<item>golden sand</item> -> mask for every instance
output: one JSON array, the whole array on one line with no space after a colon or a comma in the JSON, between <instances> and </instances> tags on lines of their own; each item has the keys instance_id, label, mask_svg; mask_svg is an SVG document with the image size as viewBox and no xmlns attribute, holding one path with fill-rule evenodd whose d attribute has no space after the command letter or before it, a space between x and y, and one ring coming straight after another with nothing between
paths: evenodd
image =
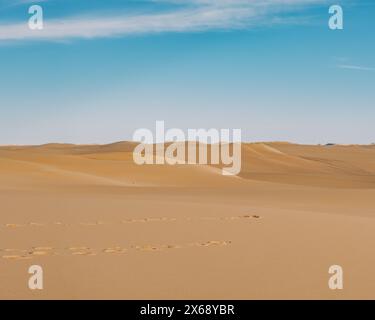
<instances>
[{"instance_id":1,"label":"golden sand","mask_svg":"<svg viewBox=\"0 0 375 320\"><path fill-rule=\"evenodd\" d=\"M123 142L104 146L49 145L30 147L0 147L0 298L129 299L216 299L307 298L312 299L375 298L375 196L375 146L312 146L283 143L266 143L246 144L242 145L242 171L238 177L224 176L209 166L178 165L174 166L162 165L136 166L132 160L133 143ZM28 269L31 264L42 265L44 272L44 289L36 293L28 289ZM336 264L344 268L344 290L333 291L328 288L329 267Z\"/></svg>"}]
</instances>

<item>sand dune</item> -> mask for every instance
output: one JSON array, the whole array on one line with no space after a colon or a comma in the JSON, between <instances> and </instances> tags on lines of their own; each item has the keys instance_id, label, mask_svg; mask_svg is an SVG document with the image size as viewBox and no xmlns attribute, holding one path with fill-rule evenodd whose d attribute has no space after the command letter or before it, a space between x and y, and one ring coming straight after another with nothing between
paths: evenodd
<instances>
[{"instance_id":1,"label":"sand dune","mask_svg":"<svg viewBox=\"0 0 375 320\"><path fill-rule=\"evenodd\" d=\"M285 143L251 143L242 145L242 170L238 177L222 176L220 166L168 165L136 166L131 158L135 143L119 142L108 145L87 145L53 144L38 146L0 146L0 256L1 276L0 298L145 298L245 299L268 298L375 298L375 257L371 251L375 240L375 148L371 146L316 146ZM40 264L46 270L45 290L32 293L27 286L27 268L32 264ZM345 271L345 290L332 292L327 286L329 265L341 264Z\"/></svg>"}]
</instances>

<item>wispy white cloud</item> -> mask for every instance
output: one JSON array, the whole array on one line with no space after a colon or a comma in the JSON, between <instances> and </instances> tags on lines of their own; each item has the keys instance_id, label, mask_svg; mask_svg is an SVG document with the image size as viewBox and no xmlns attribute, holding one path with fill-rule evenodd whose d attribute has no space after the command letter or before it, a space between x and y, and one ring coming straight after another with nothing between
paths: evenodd
<instances>
[{"instance_id":1,"label":"wispy white cloud","mask_svg":"<svg viewBox=\"0 0 375 320\"><path fill-rule=\"evenodd\" d=\"M337 67L341 69L345 69L361 71L370 71L375 72L375 68L371 67L362 66L354 65L338 65Z\"/></svg>"},{"instance_id":2,"label":"wispy white cloud","mask_svg":"<svg viewBox=\"0 0 375 320\"><path fill-rule=\"evenodd\" d=\"M115 37L135 34L169 32L203 31L217 29L231 29L248 28L254 26L268 24L283 23L284 19L277 16L279 12L288 13L307 5L322 3L326 0L194 0L149 0L155 3L166 2L177 5L165 12L159 12L144 14L115 15L102 17L89 15L52 19L44 18L44 30L30 30L26 21L22 23L10 23L0 26L0 41L41 40L61 40L79 38Z\"/></svg>"}]
</instances>

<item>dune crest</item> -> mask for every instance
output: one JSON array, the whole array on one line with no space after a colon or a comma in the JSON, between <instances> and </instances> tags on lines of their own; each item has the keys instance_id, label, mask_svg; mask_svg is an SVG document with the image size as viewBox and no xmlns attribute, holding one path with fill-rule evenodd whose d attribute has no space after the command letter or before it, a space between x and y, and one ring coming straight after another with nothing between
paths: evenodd
<instances>
[{"instance_id":1,"label":"dune crest","mask_svg":"<svg viewBox=\"0 0 375 320\"><path fill-rule=\"evenodd\" d=\"M113 144L101 145L49 144L38 146L0 147L0 171L6 176L12 174L20 180L24 179L28 181L34 179L38 183L44 179L51 184L58 183L63 179L65 184L71 183L75 185L81 180L82 184L98 183L104 185L159 185L182 186L204 185L217 187L228 183L228 179L218 174L223 166L209 166L189 165L163 166L151 165L137 166L133 161L132 153L136 144L131 142L118 142ZM375 157L375 149L365 146L336 146L328 149L324 146L310 146L276 142L274 143L262 143L242 144L242 169L238 177L248 180L312 186L343 188L375 188L375 165L372 161ZM21 177L16 173L22 173Z\"/></svg>"}]
</instances>

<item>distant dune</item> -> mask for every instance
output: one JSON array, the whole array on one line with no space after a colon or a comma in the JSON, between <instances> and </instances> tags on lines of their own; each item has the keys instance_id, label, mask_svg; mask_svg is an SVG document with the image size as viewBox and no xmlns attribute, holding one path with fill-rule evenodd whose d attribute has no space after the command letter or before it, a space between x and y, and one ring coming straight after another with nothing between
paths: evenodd
<instances>
[{"instance_id":1,"label":"distant dune","mask_svg":"<svg viewBox=\"0 0 375 320\"><path fill-rule=\"evenodd\" d=\"M372 247L375 241L375 147L362 145L334 145L328 146L300 145L283 142L263 143L247 143L242 145L242 170L238 176L222 176L221 165L135 165L132 153L136 144L129 141L104 145L49 144L38 146L0 146L0 259L1 277L0 298L94 298L135 299L192 298L196 299L319 298L375 298L375 258ZM36 295L27 288L27 268L32 264L41 264L46 272L46 289ZM345 274L345 290L332 292L327 286L329 265L342 264Z\"/></svg>"},{"instance_id":2,"label":"distant dune","mask_svg":"<svg viewBox=\"0 0 375 320\"><path fill-rule=\"evenodd\" d=\"M202 171L199 166L137 166L132 159L132 153L136 144L131 142L120 142L106 145L90 145L50 144L38 146L16 147L0 147L1 172L5 175L11 172L13 177L21 172L19 179L25 179L25 183L30 183L32 178L37 183L44 183L44 178L52 184L58 184L63 178L64 184L86 183L85 178L94 183L90 176L120 183L160 185L183 186L193 185L200 186L201 184L217 186L221 184L233 183L241 185L245 182L237 180L229 182L228 177L220 177L211 170ZM242 151L242 169L239 177L248 180L264 181L299 185L344 188L375 188L375 149L370 146L324 146L302 145L274 142L276 143L253 143L243 144ZM102 182L106 180L97 180Z\"/></svg>"}]
</instances>

